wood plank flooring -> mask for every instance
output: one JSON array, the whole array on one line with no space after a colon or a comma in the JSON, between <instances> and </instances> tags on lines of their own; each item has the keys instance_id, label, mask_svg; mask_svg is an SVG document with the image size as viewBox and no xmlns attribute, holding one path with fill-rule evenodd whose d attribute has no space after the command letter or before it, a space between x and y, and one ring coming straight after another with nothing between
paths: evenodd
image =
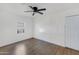
<instances>
[{"instance_id":1,"label":"wood plank flooring","mask_svg":"<svg viewBox=\"0 0 79 59\"><path fill-rule=\"evenodd\" d=\"M29 39L19 42L9 45L5 46L0 48L0 55L79 55L79 51L74 50L72 49L66 48L53 44L37 39L33 38L32 38L30 39Z\"/></svg>"}]
</instances>

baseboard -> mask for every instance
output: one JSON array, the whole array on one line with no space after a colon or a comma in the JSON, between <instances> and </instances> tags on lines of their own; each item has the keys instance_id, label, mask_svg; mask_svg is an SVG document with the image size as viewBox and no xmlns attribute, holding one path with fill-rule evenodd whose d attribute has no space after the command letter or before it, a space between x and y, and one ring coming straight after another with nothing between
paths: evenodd
<instances>
[{"instance_id":1,"label":"baseboard","mask_svg":"<svg viewBox=\"0 0 79 59\"><path fill-rule=\"evenodd\" d=\"M67 49L74 50L74 51L78 51L79 53L79 50L76 50L72 48L68 47L64 47Z\"/></svg>"},{"instance_id":2,"label":"baseboard","mask_svg":"<svg viewBox=\"0 0 79 59\"><path fill-rule=\"evenodd\" d=\"M44 41L49 43L52 44L63 47L66 47L63 45L61 45L54 43L44 40L38 38L34 38L36 39Z\"/></svg>"},{"instance_id":3,"label":"baseboard","mask_svg":"<svg viewBox=\"0 0 79 59\"><path fill-rule=\"evenodd\" d=\"M1 46L0 48L6 47L12 45L25 41L31 39L35 39L32 37L30 38L29 38L22 40L15 42L5 45Z\"/></svg>"},{"instance_id":4,"label":"baseboard","mask_svg":"<svg viewBox=\"0 0 79 59\"><path fill-rule=\"evenodd\" d=\"M63 46L56 44L43 40L37 38L33 38L36 39L49 43L60 47L65 48L70 50L77 51L79 52L79 51L72 48Z\"/></svg>"}]
</instances>

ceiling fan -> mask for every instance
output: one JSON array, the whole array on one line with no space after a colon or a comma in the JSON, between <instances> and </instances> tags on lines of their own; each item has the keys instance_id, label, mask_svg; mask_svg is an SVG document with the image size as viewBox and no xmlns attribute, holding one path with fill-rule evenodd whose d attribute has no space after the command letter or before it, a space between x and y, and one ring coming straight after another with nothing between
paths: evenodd
<instances>
[{"instance_id":1,"label":"ceiling fan","mask_svg":"<svg viewBox=\"0 0 79 59\"><path fill-rule=\"evenodd\" d=\"M33 15L34 17L35 13L39 13L39 14L43 15L43 13L39 11L45 11L46 9L47 8L38 9L38 7L36 7L28 6L33 10L31 11L23 11L26 12L33 12L32 16Z\"/></svg>"}]
</instances>

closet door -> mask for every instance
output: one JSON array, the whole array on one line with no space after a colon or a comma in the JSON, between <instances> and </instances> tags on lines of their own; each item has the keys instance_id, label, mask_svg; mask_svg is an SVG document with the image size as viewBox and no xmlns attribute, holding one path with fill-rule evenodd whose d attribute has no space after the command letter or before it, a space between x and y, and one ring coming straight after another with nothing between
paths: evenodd
<instances>
[{"instance_id":1,"label":"closet door","mask_svg":"<svg viewBox=\"0 0 79 59\"><path fill-rule=\"evenodd\" d=\"M66 47L68 47L74 49L79 50L79 16L70 16L66 18L66 29L65 27L66 31Z\"/></svg>"}]
</instances>

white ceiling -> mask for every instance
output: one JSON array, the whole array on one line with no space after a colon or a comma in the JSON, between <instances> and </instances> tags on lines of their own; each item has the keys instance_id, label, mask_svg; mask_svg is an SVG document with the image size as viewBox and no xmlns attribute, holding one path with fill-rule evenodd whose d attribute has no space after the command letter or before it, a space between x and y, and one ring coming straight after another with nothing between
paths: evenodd
<instances>
[{"instance_id":1,"label":"white ceiling","mask_svg":"<svg viewBox=\"0 0 79 59\"><path fill-rule=\"evenodd\" d=\"M72 9L72 10L75 9L79 8L79 3L31 3L27 4L24 4L27 8L28 11L30 8L28 8L29 5L33 6L37 6L39 9L42 8L46 8L47 10L46 9L46 14L53 14L66 11ZM32 13L28 13L26 14L30 14Z\"/></svg>"},{"instance_id":2,"label":"white ceiling","mask_svg":"<svg viewBox=\"0 0 79 59\"><path fill-rule=\"evenodd\" d=\"M29 5L36 6L39 8L46 8L46 10L47 8L46 13L52 13L53 14L54 13L63 12L67 10L72 9L79 8L79 3L28 3L22 4L24 3L20 3L14 4L16 3L11 3L9 4L0 4L0 7L4 9L5 10L7 10L7 12L11 13L15 13L17 15L29 16L33 13L24 13L24 11L28 10L32 10L28 7ZM5 6L5 9L4 8ZM9 9L10 9L10 10L9 11Z\"/></svg>"},{"instance_id":3,"label":"white ceiling","mask_svg":"<svg viewBox=\"0 0 79 59\"><path fill-rule=\"evenodd\" d=\"M47 10L48 11L54 13L61 12L71 9L79 8L79 3L48 3L50 4L46 3L48 4L37 4L38 7L41 8L45 7Z\"/></svg>"}]
</instances>

